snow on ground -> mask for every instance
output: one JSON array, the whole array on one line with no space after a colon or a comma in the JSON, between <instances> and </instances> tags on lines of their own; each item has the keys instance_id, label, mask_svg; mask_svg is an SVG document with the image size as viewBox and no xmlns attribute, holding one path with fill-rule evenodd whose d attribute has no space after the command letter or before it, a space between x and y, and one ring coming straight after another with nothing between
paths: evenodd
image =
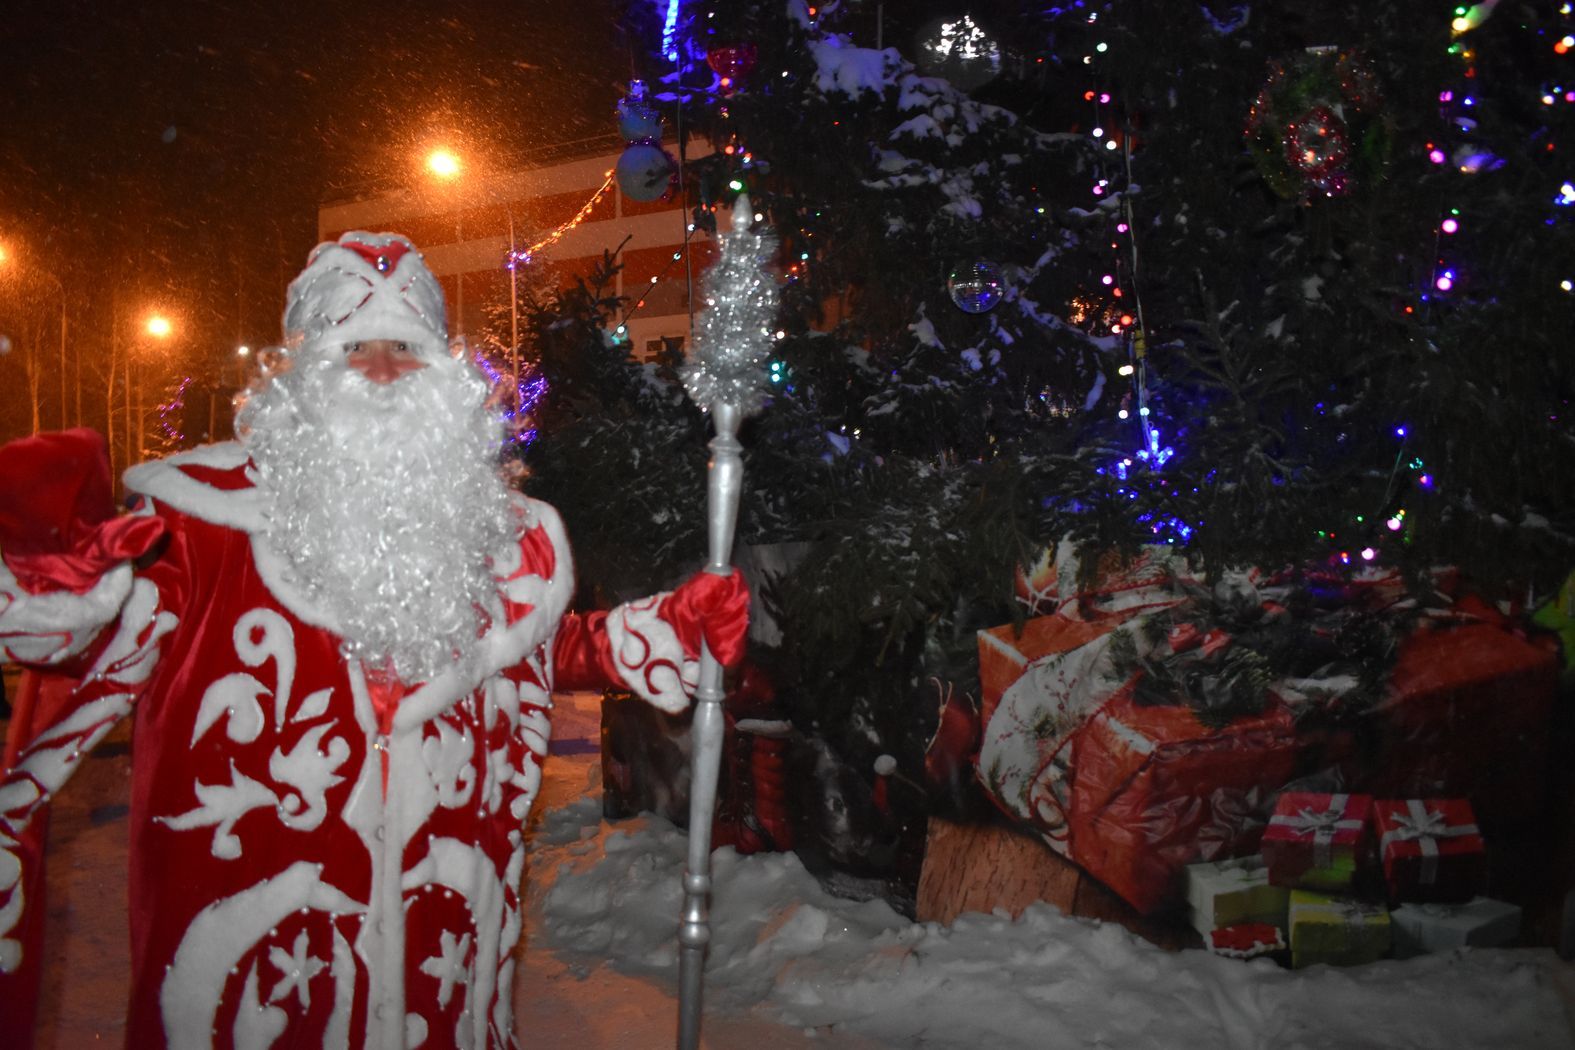
<instances>
[{"instance_id":1,"label":"snow on ground","mask_svg":"<svg viewBox=\"0 0 1575 1050\"><path fill-rule=\"evenodd\" d=\"M881 902L855 902L828 896L791 853L742 856L726 847L714 853L711 951L706 978L706 1012L746 1013L828 1035L852 1033L896 1047L1091 1048L1393 1048L1512 1047L1522 1050L1575 1047L1565 1006L1572 969L1547 949L1471 950L1345 969L1320 966L1293 973L1266 960L1244 963L1196 951L1167 953L1116 926L1067 917L1048 905L1034 905L1019 918L965 914L951 928L910 922ZM612 826L602 824L599 799L588 796L546 813L535 833L530 868L547 940L561 958L578 958L587 973L599 966L677 986L676 934L686 839L671 823L649 815Z\"/></svg>"}]
</instances>

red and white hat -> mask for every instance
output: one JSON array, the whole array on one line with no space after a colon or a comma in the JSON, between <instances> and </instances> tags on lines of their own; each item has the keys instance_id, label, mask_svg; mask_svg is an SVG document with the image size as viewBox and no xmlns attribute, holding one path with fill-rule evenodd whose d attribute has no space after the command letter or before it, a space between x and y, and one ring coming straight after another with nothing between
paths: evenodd
<instances>
[{"instance_id":1,"label":"red and white hat","mask_svg":"<svg viewBox=\"0 0 1575 1050\"><path fill-rule=\"evenodd\" d=\"M286 346L292 350L305 350L375 339L397 340L409 344L423 357L435 358L449 353L443 290L412 243L399 234L354 231L343 234L338 241L319 244L310 254L307 266L289 286L283 323Z\"/></svg>"}]
</instances>

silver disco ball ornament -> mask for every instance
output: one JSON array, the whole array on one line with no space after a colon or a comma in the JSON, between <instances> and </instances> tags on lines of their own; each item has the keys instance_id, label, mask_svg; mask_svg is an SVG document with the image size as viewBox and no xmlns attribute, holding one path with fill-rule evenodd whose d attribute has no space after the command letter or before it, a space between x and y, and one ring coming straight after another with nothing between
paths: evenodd
<instances>
[{"instance_id":1,"label":"silver disco ball ornament","mask_svg":"<svg viewBox=\"0 0 1575 1050\"><path fill-rule=\"evenodd\" d=\"M948 278L947 286L951 299L958 308L969 314L982 314L992 309L1001 301L1003 294L1003 280L1000 270L992 262L978 261L960 266L952 271Z\"/></svg>"}]
</instances>

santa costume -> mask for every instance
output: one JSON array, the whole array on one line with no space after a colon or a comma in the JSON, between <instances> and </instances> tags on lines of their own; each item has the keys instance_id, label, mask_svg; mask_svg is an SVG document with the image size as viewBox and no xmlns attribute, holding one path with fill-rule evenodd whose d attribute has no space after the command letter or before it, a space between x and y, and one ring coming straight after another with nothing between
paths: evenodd
<instances>
[{"instance_id":1,"label":"santa costume","mask_svg":"<svg viewBox=\"0 0 1575 1050\"><path fill-rule=\"evenodd\" d=\"M568 613L573 569L561 521L551 507L474 477L448 488L448 473L420 462L426 436L496 443L495 423L485 421L485 386L467 362L450 355L441 289L408 240L354 232L317 249L289 292L283 369L239 416L240 441L207 446L127 470L125 486L141 498L131 515L114 516L102 440L86 430L38 436L0 448L0 658L81 676L63 700L33 713L24 739L10 739L0 790L0 1046L26 1047L40 961L41 820L48 802L88 751L126 714L134 718L130 821L132 978L127 1047L493 1048L517 1046L511 1016L512 954L521 931L522 834L548 748L552 689L620 684L671 712L688 704L703 640L727 663L740 655L748 600L739 580L701 574L674 591L586 617ZM362 391L342 360L346 348L370 340L399 340L425 367L387 389L433 400L413 424L385 390ZM335 507L334 485L352 502L366 477L409 469L429 479L376 514ZM327 389L370 400L353 410L312 403ZM454 502L452 529L417 520ZM486 559L461 548L477 535L497 539ZM376 443L363 460L344 460L357 441Z\"/></svg>"}]
</instances>

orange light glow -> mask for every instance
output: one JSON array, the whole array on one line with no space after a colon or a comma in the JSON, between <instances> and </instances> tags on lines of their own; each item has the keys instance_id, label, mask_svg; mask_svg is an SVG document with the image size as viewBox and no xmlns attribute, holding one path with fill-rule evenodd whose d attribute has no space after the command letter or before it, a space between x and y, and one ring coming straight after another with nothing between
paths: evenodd
<instances>
[{"instance_id":1,"label":"orange light glow","mask_svg":"<svg viewBox=\"0 0 1575 1050\"><path fill-rule=\"evenodd\" d=\"M458 156L446 148L439 148L432 151L427 157L426 166L431 173L442 179L451 179L459 176L461 165Z\"/></svg>"}]
</instances>

